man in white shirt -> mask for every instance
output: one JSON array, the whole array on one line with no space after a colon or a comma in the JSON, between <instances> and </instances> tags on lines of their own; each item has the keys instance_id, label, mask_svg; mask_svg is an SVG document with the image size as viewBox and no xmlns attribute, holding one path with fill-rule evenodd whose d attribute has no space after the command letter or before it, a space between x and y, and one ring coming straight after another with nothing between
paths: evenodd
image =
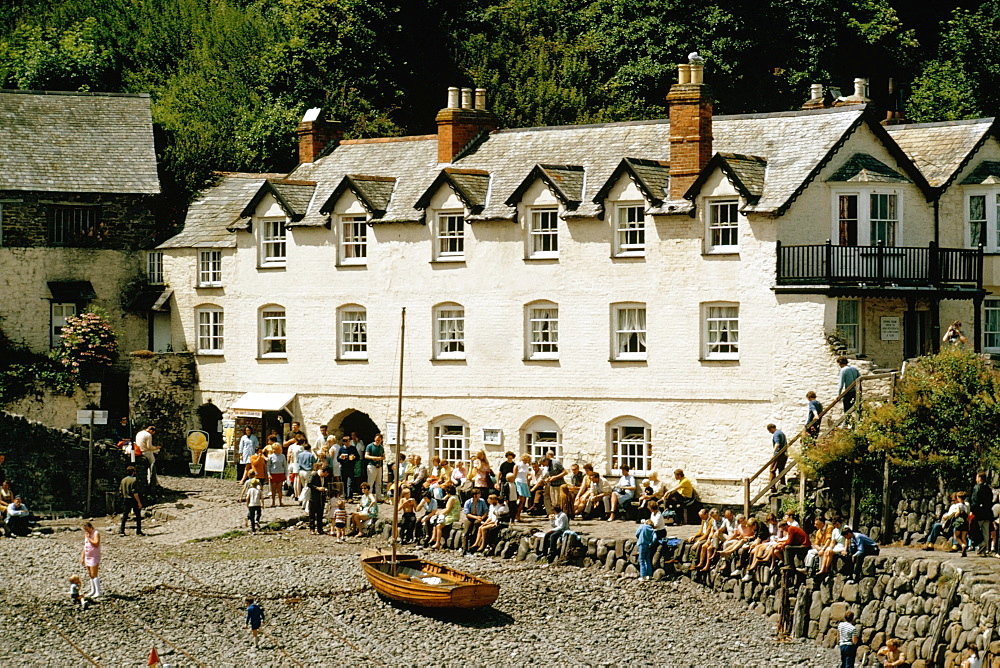
<instances>
[{"instance_id":1,"label":"man in white shirt","mask_svg":"<svg viewBox=\"0 0 1000 668\"><path fill-rule=\"evenodd\" d=\"M620 468L621 474L617 484L613 489L613 493L610 497L610 514L607 521L612 521L617 518L618 509L626 504L634 497L636 488L636 481L630 472L630 466L626 464L622 464Z\"/></svg>"},{"instance_id":2,"label":"man in white shirt","mask_svg":"<svg viewBox=\"0 0 1000 668\"><path fill-rule=\"evenodd\" d=\"M569 520L568 516L562 508L556 508L555 513L552 518L552 530L546 533L544 541L547 547L547 554L550 562L554 562L559 554L559 550L558 546L559 540L569 528Z\"/></svg>"},{"instance_id":3,"label":"man in white shirt","mask_svg":"<svg viewBox=\"0 0 1000 668\"><path fill-rule=\"evenodd\" d=\"M153 445L153 437L156 431L155 425L150 425L145 429L139 431L136 435L135 442L148 463L147 483L150 489L154 488L158 486L158 481L155 466L155 453L159 451L159 447Z\"/></svg>"},{"instance_id":4,"label":"man in white shirt","mask_svg":"<svg viewBox=\"0 0 1000 668\"><path fill-rule=\"evenodd\" d=\"M244 468L242 478L240 482L244 482L250 475L251 470L250 465L250 459L255 453L259 444L259 439L253 432L250 426L244 427L244 434L240 439L239 446L240 466Z\"/></svg>"}]
</instances>

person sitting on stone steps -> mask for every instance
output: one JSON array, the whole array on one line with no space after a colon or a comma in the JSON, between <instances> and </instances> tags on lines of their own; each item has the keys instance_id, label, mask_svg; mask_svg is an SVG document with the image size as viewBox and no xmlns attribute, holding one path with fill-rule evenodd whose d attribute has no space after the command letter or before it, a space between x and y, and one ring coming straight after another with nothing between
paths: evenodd
<instances>
[{"instance_id":1,"label":"person sitting on stone steps","mask_svg":"<svg viewBox=\"0 0 1000 668\"><path fill-rule=\"evenodd\" d=\"M708 570L709 560L709 551L720 539L720 535L725 536L725 525L717 508L712 508L709 512L709 518L708 531L706 535L706 539L697 546L697 552L694 565L692 566L692 570Z\"/></svg>"},{"instance_id":2,"label":"person sitting on stone steps","mask_svg":"<svg viewBox=\"0 0 1000 668\"><path fill-rule=\"evenodd\" d=\"M932 525L924 550L933 551L938 536L953 537L952 551L957 551L958 531L964 533L968 531L968 517L969 509L964 500L965 493L954 492L950 496L951 504L940 520ZM963 550L967 549L967 542L963 536Z\"/></svg>"}]
</instances>

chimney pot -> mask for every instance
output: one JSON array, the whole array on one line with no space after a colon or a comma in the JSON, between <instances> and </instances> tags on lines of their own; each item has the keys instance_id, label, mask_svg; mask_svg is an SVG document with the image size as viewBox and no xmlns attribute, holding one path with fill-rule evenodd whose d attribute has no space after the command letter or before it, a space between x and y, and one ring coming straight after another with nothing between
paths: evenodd
<instances>
[{"instance_id":1,"label":"chimney pot","mask_svg":"<svg viewBox=\"0 0 1000 668\"><path fill-rule=\"evenodd\" d=\"M690 64L685 63L678 65L678 84L683 85L691 83L691 68Z\"/></svg>"},{"instance_id":2,"label":"chimney pot","mask_svg":"<svg viewBox=\"0 0 1000 668\"><path fill-rule=\"evenodd\" d=\"M461 88L461 108L466 109L473 109L473 88Z\"/></svg>"},{"instance_id":3,"label":"chimney pot","mask_svg":"<svg viewBox=\"0 0 1000 668\"><path fill-rule=\"evenodd\" d=\"M703 84L703 63L689 63L690 75L690 83L695 84Z\"/></svg>"},{"instance_id":4,"label":"chimney pot","mask_svg":"<svg viewBox=\"0 0 1000 668\"><path fill-rule=\"evenodd\" d=\"M813 83L810 88L810 94L811 100L821 100L823 97L823 84L817 83Z\"/></svg>"},{"instance_id":5,"label":"chimney pot","mask_svg":"<svg viewBox=\"0 0 1000 668\"><path fill-rule=\"evenodd\" d=\"M475 108L478 110L486 110L486 88L475 88Z\"/></svg>"},{"instance_id":6,"label":"chimney pot","mask_svg":"<svg viewBox=\"0 0 1000 668\"><path fill-rule=\"evenodd\" d=\"M854 95L859 98L867 98L868 79L863 78L854 78L854 89L855 87Z\"/></svg>"},{"instance_id":7,"label":"chimney pot","mask_svg":"<svg viewBox=\"0 0 1000 668\"><path fill-rule=\"evenodd\" d=\"M459 108L459 87L448 87L448 99L447 108Z\"/></svg>"}]
</instances>

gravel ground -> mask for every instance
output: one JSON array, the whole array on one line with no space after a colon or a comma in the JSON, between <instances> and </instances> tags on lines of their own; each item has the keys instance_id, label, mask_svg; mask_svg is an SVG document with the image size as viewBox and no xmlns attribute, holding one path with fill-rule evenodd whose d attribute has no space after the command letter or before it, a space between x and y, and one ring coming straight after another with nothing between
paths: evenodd
<instances>
[{"instance_id":1,"label":"gravel ground","mask_svg":"<svg viewBox=\"0 0 1000 668\"><path fill-rule=\"evenodd\" d=\"M175 666L421 665L551 664L590 665L659 664L669 666L833 666L839 655L809 642L775 643L772 624L739 604L685 580L643 583L598 571L434 553L434 560L487 576L502 585L500 597L491 609L453 614L425 614L395 607L379 599L362 575L357 556L367 541L340 542L295 528L275 533L186 542L213 532L221 534L241 524L240 506L226 502L228 487L186 485L195 521L174 505L174 520L152 524L149 539L115 536L104 519L96 525L104 531L103 600L84 612L68 603L66 577L77 572L88 585L79 561L82 534L75 530L57 531L50 536L0 541L0 558L7 566L7 585L0 590L0 624L0 666L142 666L154 644L165 662ZM269 618L258 650L243 626L243 597L250 593L261 598ZM208 496L218 506L213 514L202 509Z\"/></svg>"}]
</instances>

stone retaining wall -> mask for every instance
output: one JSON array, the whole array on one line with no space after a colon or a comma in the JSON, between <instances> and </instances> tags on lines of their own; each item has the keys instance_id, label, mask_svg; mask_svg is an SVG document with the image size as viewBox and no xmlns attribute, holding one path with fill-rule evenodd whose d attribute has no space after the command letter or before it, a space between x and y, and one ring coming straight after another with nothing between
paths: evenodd
<instances>
[{"instance_id":1,"label":"stone retaining wall","mask_svg":"<svg viewBox=\"0 0 1000 668\"><path fill-rule=\"evenodd\" d=\"M1000 577L964 572L958 561L934 556L890 554L866 558L861 581L849 584L842 571L825 578L814 578L795 570L789 573L793 636L812 638L830 648L837 644L836 626L851 609L862 627L859 665L870 665L862 660L882 646L888 637L899 637L912 668L935 666L958 667L960 652L972 641L985 649L983 666L1000 667ZM781 592L781 568L761 567L751 581L725 576L715 569L710 573L691 573L689 546L683 543L679 548L658 547L653 556L654 580L680 576L688 577L720 593L745 602L749 608L778 622L777 608ZM573 537L563 543L560 560L565 564L619 573L624 577L638 576L638 554L634 540ZM534 563L546 561L544 541L520 528L501 530L493 556ZM453 531L447 547L458 550L461 543L461 531ZM839 558L835 564L842 570L846 565ZM388 537L388 525L382 531Z\"/></svg>"}]
</instances>

